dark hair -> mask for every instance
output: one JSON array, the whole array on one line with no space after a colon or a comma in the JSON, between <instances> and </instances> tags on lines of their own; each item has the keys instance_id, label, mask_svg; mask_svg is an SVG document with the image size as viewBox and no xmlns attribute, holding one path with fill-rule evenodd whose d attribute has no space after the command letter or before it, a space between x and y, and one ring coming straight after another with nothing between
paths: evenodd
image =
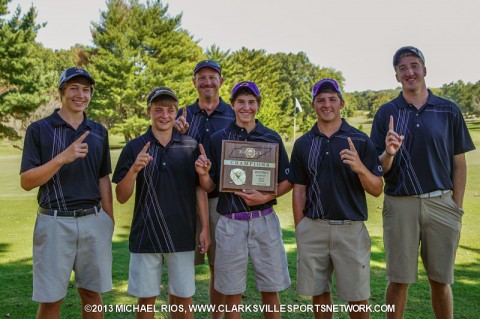
<instances>
[{"instance_id":1,"label":"dark hair","mask_svg":"<svg viewBox=\"0 0 480 319\"><path fill-rule=\"evenodd\" d=\"M172 97L168 95L160 95L156 97L148 104L147 109L151 107L153 103L154 104L160 104L163 106L168 106L168 107L173 105L177 110L178 108L178 102Z\"/></svg>"},{"instance_id":2,"label":"dark hair","mask_svg":"<svg viewBox=\"0 0 480 319\"><path fill-rule=\"evenodd\" d=\"M236 90L236 92L232 95L230 99L230 103L233 105L235 101L238 97L240 95L251 95L255 97L260 108L261 102L261 97L254 94L252 90L247 87L240 87L240 88Z\"/></svg>"},{"instance_id":3,"label":"dark hair","mask_svg":"<svg viewBox=\"0 0 480 319\"><path fill-rule=\"evenodd\" d=\"M339 93L333 85L334 84L328 83L324 83L318 90L316 96L321 93L336 93L338 97L339 97L341 101L343 100L343 96Z\"/></svg>"}]
</instances>

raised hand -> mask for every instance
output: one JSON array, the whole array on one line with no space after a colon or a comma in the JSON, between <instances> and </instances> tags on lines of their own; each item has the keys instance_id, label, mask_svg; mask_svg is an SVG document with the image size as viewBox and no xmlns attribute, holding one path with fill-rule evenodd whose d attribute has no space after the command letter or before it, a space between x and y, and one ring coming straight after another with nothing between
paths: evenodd
<instances>
[{"instance_id":1,"label":"raised hand","mask_svg":"<svg viewBox=\"0 0 480 319\"><path fill-rule=\"evenodd\" d=\"M148 154L148 150L151 142L147 142L146 144L137 156L136 160L132 166L133 172L137 173L146 166L147 166L150 161L154 159Z\"/></svg>"},{"instance_id":2,"label":"raised hand","mask_svg":"<svg viewBox=\"0 0 480 319\"><path fill-rule=\"evenodd\" d=\"M364 164L362 162L359 157L355 147L350 137L348 137L348 139L349 149L345 149L340 152L341 159L343 163L349 165L352 170L353 171L358 174L359 173L365 168Z\"/></svg>"},{"instance_id":3,"label":"raised hand","mask_svg":"<svg viewBox=\"0 0 480 319\"><path fill-rule=\"evenodd\" d=\"M403 142L404 137L403 135L399 135L394 129L394 120L393 116L390 116L389 129L387 133L385 141L386 145L386 151L387 155L391 156L395 155L400 148Z\"/></svg>"},{"instance_id":4,"label":"raised hand","mask_svg":"<svg viewBox=\"0 0 480 319\"><path fill-rule=\"evenodd\" d=\"M74 161L78 158L85 158L88 153L88 144L83 142L88 135L89 135L89 131L87 131L75 141L67 148L61 153L59 154L61 159L61 164L66 164L70 163Z\"/></svg>"},{"instance_id":5,"label":"raised hand","mask_svg":"<svg viewBox=\"0 0 480 319\"><path fill-rule=\"evenodd\" d=\"M175 120L174 127L179 133L184 134L186 133L189 127L189 124L186 119L187 119L187 109L188 108L184 107L182 113L182 114L179 118Z\"/></svg>"},{"instance_id":6,"label":"raised hand","mask_svg":"<svg viewBox=\"0 0 480 319\"><path fill-rule=\"evenodd\" d=\"M200 154L198 158L195 162L195 169L199 176L203 176L207 175L211 167L211 161L207 158L205 150L202 144L199 144L199 146Z\"/></svg>"}]
</instances>

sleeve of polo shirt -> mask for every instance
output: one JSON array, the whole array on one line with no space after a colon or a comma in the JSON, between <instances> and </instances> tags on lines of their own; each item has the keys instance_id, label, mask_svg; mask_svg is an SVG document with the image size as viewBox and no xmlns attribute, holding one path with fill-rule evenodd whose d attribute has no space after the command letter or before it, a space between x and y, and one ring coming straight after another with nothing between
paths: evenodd
<instances>
[{"instance_id":1,"label":"sleeve of polo shirt","mask_svg":"<svg viewBox=\"0 0 480 319\"><path fill-rule=\"evenodd\" d=\"M290 182L294 184L308 185L308 178L307 171L303 164L303 159L301 147L300 142L301 138L294 143L294 145L291 157L289 176L288 177Z\"/></svg>"},{"instance_id":2,"label":"sleeve of polo shirt","mask_svg":"<svg viewBox=\"0 0 480 319\"><path fill-rule=\"evenodd\" d=\"M100 178L101 178L108 175L112 173L111 164L110 151L109 144L109 140L108 131L103 127L102 126L103 132L103 139L104 137L103 144L103 149L102 160L99 173Z\"/></svg>"},{"instance_id":3,"label":"sleeve of polo shirt","mask_svg":"<svg viewBox=\"0 0 480 319\"><path fill-rule=\"evenodd\" d=\"M389 120L387 112L384 112L384 106L382 106L377 112L374 117L370 137L375 147L377 156L380 156L384 151L386 147L385 141L386 135L388 131Z\"/></svg>"},{"instance_id":4,"label":"sleeve of polo shirt","mask_svg":"<svg viewBox=\"0 0 480 319\"><path fill-rule=\"evenodd\" d=\"M20 174L28 170L42 165L41 153L40 138L40 133L39 131L40 127L37 123L33 123L27 128L24 142L24 146L22 156Z\"/></svg>"},{"instance_id":5,"label":"sleeve of polo shirt","mask_svg":"<svg viewBox=\"0 0 480 319\"><path fill-rule=\"evenodd\" d=\"M362 156L362 161L366 168L373 174L377 176L383 176L383 172L380 161L378 156L374 145L372 141L366 135L366 140L364 144L364 148Z\"/></svg>"},{"instance_id":6,"label":"sleeve of polo shirt","mask_svg":"<svg viewBox=\"0 0 480 319\"><path fill-rule=\"evenodd\" d=\"M453 123L454 125L454 155L462 154L469 151L474 150L475 148L464 119L460 109L455 105L454 105L456 112Z\"/></svg>"},{"instance_id":7,"label":"sleeve of polo shirt","mask_svg":"<svg viewBox=\"0 0 480 319\"><path fill-rule=\"evenodd\" d=\"M279 158L278 179L278 183L283 182L283 181L288 179L289 177L289 161L287 152L284 145L283 141L280 138L279 145Z\"/></svg>"},{"instance_id":8,"label":"sleeve of polo shirt","mask_svg":"<svg viewBox=\"0 0 480 319\"><path fill-rule=\"evenodd\" d=\"M124 179L122 178L124 178L135 161L136 157L134 154L134 152L133 148L131 144L134 141L128 142L125 147L124 147L120 155L113 175L112 182L114 183L118 183Z\"/></svg>"}]
</instances>

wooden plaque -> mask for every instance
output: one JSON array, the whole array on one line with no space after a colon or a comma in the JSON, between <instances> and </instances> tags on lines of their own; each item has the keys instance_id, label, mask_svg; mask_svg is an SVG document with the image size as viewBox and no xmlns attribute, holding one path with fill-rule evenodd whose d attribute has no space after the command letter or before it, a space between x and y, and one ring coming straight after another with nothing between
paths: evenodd
<instances>
[{"instance_id":1,"label":"wooden plaque","mask_svg":"<svg viewBox=\"0 0 480 319\"><path fill-rule=\"evenodd\" d=\"M219 191L224 192L233 192L245 189L254 189L264 193L277 194L279 146L277 143L270 143L241 141L223 140L222 145L220 179Z\"/></svg>"}]
</instances>

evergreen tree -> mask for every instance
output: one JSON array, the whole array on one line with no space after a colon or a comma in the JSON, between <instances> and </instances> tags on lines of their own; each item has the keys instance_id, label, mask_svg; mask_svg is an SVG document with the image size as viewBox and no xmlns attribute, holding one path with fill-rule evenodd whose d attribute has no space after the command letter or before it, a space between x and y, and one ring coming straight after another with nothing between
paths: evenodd
<instances>
[{"instance_id":1,"label":"evergreen tree","mask_svg":"<svg viewBox=\"0 0 480 319\"><path fill-rule=\"evenodd\" d=\"M44 49L35 42L36 35L41 26L36 23L37 12L33 6L23 16L19 6L10 19L6 21L5 16L8 12L7 6L10 0L0 0L0 53L0 138L19 139L20 135L12 126L14 121L20 121L26 118L28 114L36 109L47 100L44 90L47 86L43 61L37 56L37 52Z\"/></svg>"},{"instance_id":2,"label":"evergreen tree","mask_svg":"<svg viewBox=\"0 0 480 319\"><path fill-rule=\"evenodd\" d=\"M137 0L108 0L107 10L101 14L101 21L93 25L93 41L95 46L92 52L93 74L97 82L96 98L91 105L91 111L94 117L116 132L120 132L128 140L143 133L149 122L146 116L146 97L153 87L167 86L173 89L179 97L180 106L192 101L196 96L192 81L192 71L197 61L204 58L202 50L187 32L180 28L181 15L171 17L167 15L168 7L158 0L141 3Z\"/></svg>"}]
</instances>

